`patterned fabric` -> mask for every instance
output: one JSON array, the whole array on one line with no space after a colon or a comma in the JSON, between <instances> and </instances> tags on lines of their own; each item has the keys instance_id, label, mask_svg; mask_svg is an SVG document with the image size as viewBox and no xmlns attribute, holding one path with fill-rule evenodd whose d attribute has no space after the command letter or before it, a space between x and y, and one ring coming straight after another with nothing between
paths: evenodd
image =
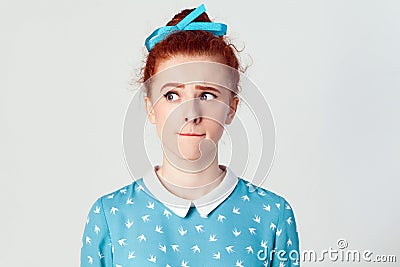
<instances>
[{"instance_id":1,"label":"patterned fabric","mask_svg":"<svg viewBox=\"0 0 400 267\"><path fill-rule=\"evenodd\" d=\"M266 266L278 267L300 266L299 255L299 243L294 214L288 202L282 197L268 190L257 187L239 177L236 186L229 196L205 217L202 217L195 207L190 207L185 217L180 217L152 195L141 178L127 186L112 193L99 198L92 206L87 219L82 240L81 257L81 267L91 266L102 267L155 266L171 267L222 266L249 267Z\"/></svg>"}]
</instances>

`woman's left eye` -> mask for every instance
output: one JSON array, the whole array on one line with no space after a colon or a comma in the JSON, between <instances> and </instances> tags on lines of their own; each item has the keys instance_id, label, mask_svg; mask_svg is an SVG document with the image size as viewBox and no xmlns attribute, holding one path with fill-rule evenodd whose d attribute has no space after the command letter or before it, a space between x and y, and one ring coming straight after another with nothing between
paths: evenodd
<instances>
[{"instance_id":1,"label":"woman's left eye","mask_svg":"<svg viewBox=\"0 0 400 267\"><path fill-rule=\"evenodd\" d=\"M200 97L201 100L209 100L217 98L218 97L214 94L207 92L205 93L203 93Z\"/></svg>"}]
</instances>

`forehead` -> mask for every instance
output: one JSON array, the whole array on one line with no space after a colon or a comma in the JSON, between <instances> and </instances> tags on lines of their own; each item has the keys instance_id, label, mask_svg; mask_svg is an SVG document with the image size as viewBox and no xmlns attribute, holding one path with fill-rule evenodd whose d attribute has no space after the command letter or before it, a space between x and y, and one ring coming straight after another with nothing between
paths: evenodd
<instances>
[{"instance_id":1,"label":"forehead","mask_svg":"<svg viewBox=\"0 0 400 267\"><path fill-rule=\"evenodd\" d=\"M150 81L153 92L162 87L164 84L169 83L188 84L200 82L204 84L212 84L224 88L232 90L233 86L232 71L236 71L234 69L222 63L222 61L216 57L208 56L187 56L181 55L179 56L175 56L168 59L164 59L158 63L155 74L151 77Z\"/></svg>"},{"instance_id":2,"label":"forehead","mask_svg":"<svg viewBox=\"0 0 400 267\"><path fill-rule=\"evenodd\" d=\"M178 54L165 59L161 59L157 60L157 65L155 69L155 74L164 70L181 64L189 63L198 62L198 61L203 62L218 63L223 64L224 62L222 58L217 56L203 55L188 55Z\"/></svg>"}]
</instances>

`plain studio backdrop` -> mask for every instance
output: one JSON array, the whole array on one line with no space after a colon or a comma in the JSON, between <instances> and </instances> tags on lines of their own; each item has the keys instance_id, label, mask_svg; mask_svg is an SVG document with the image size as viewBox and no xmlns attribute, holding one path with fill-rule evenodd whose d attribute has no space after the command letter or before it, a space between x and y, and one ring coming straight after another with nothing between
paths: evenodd
<instances>
[{"instance_id":1,"label":"plain studio backdrop","mask_svg":"<svg viewBox=\"0 0 400 267\"><path fill-rule=\"evenodd\" d=\"M0 5L0 199L1 203L0 216L0 266L78 266L82 234L89 208L98 197L126 185L132 181L124 160L122 145L122 129L126 109L132 97L131 80L137 78L136 74L144 59L144 40L152 31L166 23L176 13L185 8L192 8L204 3L211 18L228 25L228 35L239 48L244 48L242 62L251 65L247 73L264 94L272 110L276 127L276 154L272 168L263 186L285 197L293 206L298 226L301 250L321 251L336 248L338 239L343 238L348 242L348 249L371 250L374 254L395 255L400 260L399 169L400 133L400 3L396 1L233 1L75 1L2 1ZM303 262L302 266L342 265L347 266L361 265L350 262L332 262L326 259L323 263ZM361 263L362 266L393 266L397 264Z\"/></svg>"}]
</instances>

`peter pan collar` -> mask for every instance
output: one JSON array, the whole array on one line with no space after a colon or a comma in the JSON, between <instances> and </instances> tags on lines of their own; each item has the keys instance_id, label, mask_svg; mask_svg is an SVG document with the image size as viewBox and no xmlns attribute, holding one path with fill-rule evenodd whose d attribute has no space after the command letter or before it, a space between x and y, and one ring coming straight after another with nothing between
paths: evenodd
<instances>
[{"instance_id":1,"label":"peter pan collar","mask_svg":"<svg viewBox=\"0 0 400 267\"><path fill-rule=\"evenodd\" d=\"M156 165L152 169L147 171L143 177L143 181L146 191L165 205L177 215L184 218L192 205L195 207L202 217L207 217L209 213L221 204L230 194L235 188L238 182L238 178L229 167L222 165L218 165L226 170L225 176L216 188L196 200L190 200L182 198L168 191L159 179L156 173L156 169L160 166Z\"/></svg>"}]
</instances>

